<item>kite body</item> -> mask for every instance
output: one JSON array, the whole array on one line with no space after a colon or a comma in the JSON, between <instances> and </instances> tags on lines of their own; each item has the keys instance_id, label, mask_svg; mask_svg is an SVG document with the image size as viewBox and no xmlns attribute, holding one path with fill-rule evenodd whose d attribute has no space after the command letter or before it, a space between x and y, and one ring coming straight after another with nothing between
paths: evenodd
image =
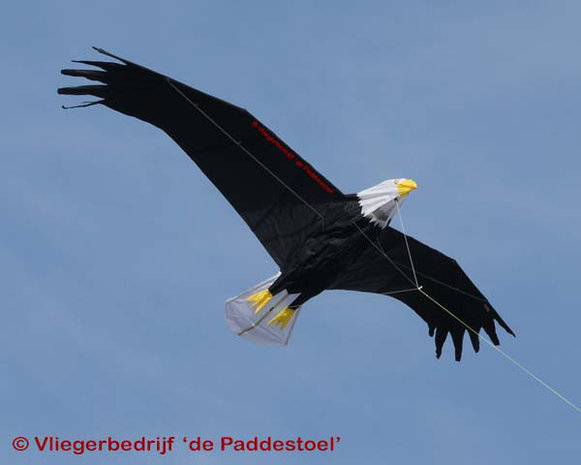
<instances>
[{"instance_id":1,"label":"kite body","mask_svg":"<svg viewBox=\"0 0 581 465\"><path fill-rule=\"evenodd\" d=\"M443 344L450 332L454 343L456 360L460 360L464 333L467 328L475 351L479 349L478 333L483 328L494 343L499 344L495 328L496 322L512 335L511 330L454 260L389 226L392 218L416 184L408 179L391 179L355 194L344 194L248 111L100 49L95 50L119 61L78 61L99 69L64 69L62 74L84 78L101 83L60 89L59 94L96 96L100 100L76 106L104 105L114 110L150 123L166 132L187 154L224 196L246 223L279 267L279 273L226 302L226 318L231 327L240 335L257 342L287 344L302 306L309 299L328 289L354 290L389 295L411 307L428 325L430 336L435 336L436 356L440 356ZM454 318L441 310L442 305L455 311Z\"/></svg>"},{"instance_id":2,"label":"kite body","mask_svg":"<svg viewBox=\"0 0 581 465\"><path fill-rule=\"evenodd\" d=\"M393 179L351 196L344 196L339 202L328 204L325 218L281 267L280 273L227 302L226 309L227 320L234 331L240 335L257 342L287 344L300 308L308 300L341 281L342 274L347 265L356 262L372 241L376 240L381 229L388 225L396 210L404 201L408 193L417 187L414 181L406 179Z\"/></svg>"}]
</instances>

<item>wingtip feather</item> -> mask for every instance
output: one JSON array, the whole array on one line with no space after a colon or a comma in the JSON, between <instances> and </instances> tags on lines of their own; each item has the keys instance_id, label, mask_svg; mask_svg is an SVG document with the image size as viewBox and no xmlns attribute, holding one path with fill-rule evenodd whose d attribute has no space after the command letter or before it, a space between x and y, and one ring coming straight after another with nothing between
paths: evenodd
<instances>
[{"instance_id":1,"label":"wingtip feather","mask_svg":"<svg viewBox=\"0 0 581 465\"><path fill-rule=\"evenodd\" d=\"M469 335L473 349L475 353L478 353L480 349L480 341L478 333L474 333L470 330Z\"/></svg>"},{"instance_id":2,"label":"wingtip feather","mask_svg":"<svg viewBox=\"0 0 581 465\"><path fill-rule=\"evenodd\" d=\"M465 331L463 328L459 328L452 331L451 332L453 342L455 350L455 359L458 363L461 361L463 346L463 340Z\"/></svg>"},{"instance_id":3,"label":"wingtip feather","mask_svg":"<svg viewBox=\"0 0 581 465\"><path fill-rule=\"evenodd\" d=\"M100 53L106 56L113 58L122 62L128 65L132 64L132 63L112 53L107 51L104 49L99 47L93 46L92 48L99 53Z\"/></svg>"}]
</instances>

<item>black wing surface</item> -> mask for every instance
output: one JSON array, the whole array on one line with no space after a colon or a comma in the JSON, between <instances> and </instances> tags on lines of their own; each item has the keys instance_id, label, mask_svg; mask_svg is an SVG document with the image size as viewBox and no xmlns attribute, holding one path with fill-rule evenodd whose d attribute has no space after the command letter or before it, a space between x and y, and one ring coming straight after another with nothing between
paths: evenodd
<instances>
[{"instance_id":1,"label":"black wing surface","mask_svg":"<svg viewBox=\"0 0 581 465\"><path fill-rule=\"evenodd\" d=\"M403 233L387 226L380 234L376 244L377 248L370 245L356 262L350 264L329 288L334 289L353 290L388 295L408 305L428 324L430 337L435 335L436 357L440 357L445 340L450 332L455 348L455 357L458 362L461 358L464 334L467 330L465 326L443 310L430 299L417 290ZM514 336L513 332L469 278L455 260L407 235L418 283L427 294L446 308L477 333L483 328L495 345L500 344L495 327L495 321L509 333ZM477 334L468 331L475 352L479 351L479 338Z\"/></svg>"},{"instance_id":2,"label":"black wing surface","mask_svg":"<svg viewBox=\"0 0 581 465\"><path fill-rule=\"evenodd\" d=\"M101 99L81 106L99 104L150 123L163 130L185 151L242 217L281 268L297 246L319 224L325 213L325 206L340 200L344 196L340 191L256 118L246 110L195 89L163 75L99 49L95 50L119 61L113 62L79 60L75 62L96 67L92 69L65 69L60 72L65 75L87 78L102 84L60 88L57 93L69 95L91 95Z\"/></svg>"}]
</instances>

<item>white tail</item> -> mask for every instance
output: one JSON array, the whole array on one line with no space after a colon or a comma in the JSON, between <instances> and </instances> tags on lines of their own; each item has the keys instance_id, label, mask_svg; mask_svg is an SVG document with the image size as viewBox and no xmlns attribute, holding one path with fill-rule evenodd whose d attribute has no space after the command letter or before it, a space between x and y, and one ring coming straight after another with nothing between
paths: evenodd
<instances>
[{"instance_id":1,"label":"white tail","mask_svg":"<svg viewBox=\"0 0 581 465\"><path fill-rule=\"evenodd\" d=\"M232 329L240 336L257 343L287 345L299 314L301 308L291 309L289 307L299 294L289 294L285 289L272 297L268 289L280 275L280 271L274 276L262 282L234 297L227 300L225 310L226 320Z\"/></svg>"}]
</instances>

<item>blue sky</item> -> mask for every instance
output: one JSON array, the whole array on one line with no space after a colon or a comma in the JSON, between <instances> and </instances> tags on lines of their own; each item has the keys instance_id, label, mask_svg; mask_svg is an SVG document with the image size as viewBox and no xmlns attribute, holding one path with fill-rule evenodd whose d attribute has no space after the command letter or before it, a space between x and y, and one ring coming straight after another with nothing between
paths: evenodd
<instances>
[{"instance_id":1,"label":"blue sky","mask_svg":"<svg viewBox=\"0 0 581 465\"><path fill-rule=\"evenodd\" d=\"M389 178L412 177L420 185L403 207L407 233L455 257L518 334L516 340L502 333L503 349L580 404L579 347L580 172L581 64L578 58L580 4L574 1L406 2L269 2L171 1L152 3L100 1L20 2L6 6L0 22L2 73L0 196L0 286L3 322L0 328L0 456L5 463L64 464L266 464L437 463L455 464L570 463L581 454L580 416L486 346L477 356L466 349L462 364L455 363L449 341L439 361L424 323L399 302L380 296L333 291L307 302L288 348L260 348L234 336L223 319L223 301L275 273L275 265L238 216L180 150L157 129L103 108L63 111L55 88L73 82L57 73L71 59L96 58L89 46L97 45L249 109L345 192L355 192ZM74 438L145 435L318 437L341 436L341 445L333 455L172 454L168 457L119 455L75 457L11 451L12 437L46 435Z\"/></svg>"}]
</instances>

